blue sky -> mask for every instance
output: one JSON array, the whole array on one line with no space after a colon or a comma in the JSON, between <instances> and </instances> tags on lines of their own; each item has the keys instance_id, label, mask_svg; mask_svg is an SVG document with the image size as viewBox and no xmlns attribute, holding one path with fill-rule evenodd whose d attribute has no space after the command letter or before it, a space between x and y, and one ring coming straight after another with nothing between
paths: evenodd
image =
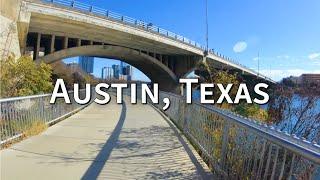
<instances>
[{"instance_id":1,"label":"blue sky","mask_svg":"<svg viewBox=\"0 0 320 180\"><path fill-rule=\"evenodd\" d=\"M303 1L299 0L270 0L266 1L248 0L208 0L209 18L209 47L214 49L223 54L235 59L241 63L253 69L257 70L257 57L259 52L260 62L260 72L276 80L280 80L283 77L305 73L320 73L320 0L314 0ZM152 23L158 26L180 34L204 45L205 43L205 0L152 0L137 0L133 2L132 0L77 0L132 17ZM100 75L101 66L112 64L114 62L105 63L106 61L101 59L95 62L95 75ZM141 72L134 70L134 79L147 79Z\"/></svg>"}]
</instances>

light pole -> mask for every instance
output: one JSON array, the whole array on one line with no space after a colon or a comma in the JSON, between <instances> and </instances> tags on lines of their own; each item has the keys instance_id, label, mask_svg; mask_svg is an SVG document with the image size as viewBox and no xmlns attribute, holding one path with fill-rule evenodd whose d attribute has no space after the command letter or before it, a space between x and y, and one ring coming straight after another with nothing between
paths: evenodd
<instances>
[{"instance_id":1,"label":"light pole","mask_svg":"<svg viewBox=\"0 0 320 180\"><path fill-rule=\"evenodd\" d=\"M207 55L209 50L208 45L208 0L205 0L206 16L205 14L206 18L205 20L206 24L206 46L205 55Z\"/></svg>"},{"instance_id":2,"label":"light pole","mask_svg":"<svg viewBox=\"0 0 320 180\"><path fill-rule=\"evenodd\" d=\"M260 64L260 60L259 51L258 53L258 75L259 77Z\"/></svg>"}]
</instances>

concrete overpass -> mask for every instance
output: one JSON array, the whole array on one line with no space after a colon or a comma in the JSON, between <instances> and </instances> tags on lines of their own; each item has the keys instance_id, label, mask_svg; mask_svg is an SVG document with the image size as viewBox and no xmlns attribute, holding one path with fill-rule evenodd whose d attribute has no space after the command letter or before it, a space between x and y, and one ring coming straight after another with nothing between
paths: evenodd
<instances>
[{"instance_id":1,"label":"concrete overpass","mask_svg":"<svg viewBox=\"0 0 320 180\"><path fill-rule=\"evenodd\" d=\"M235 71L251 78L256 78L260 81L266 81L274 83L272 80L246 67L236 63L225 57L211 52L207 54L205 48L197 43L179 35L147 23L102 9L70 0L22 0L20 8L19 15L18 26L19 41L21 53L33 52L33 56L36 61L43 61L50 63L69 57L86 55L91 56L111 58L122 60L136 67L146 74L153 81L159 83L162 90L167 90L171 91L177 87L177 80L193 70L197 64L205 59L211 62L218 69L225 69Z\"/></svg>"}]
</instances>

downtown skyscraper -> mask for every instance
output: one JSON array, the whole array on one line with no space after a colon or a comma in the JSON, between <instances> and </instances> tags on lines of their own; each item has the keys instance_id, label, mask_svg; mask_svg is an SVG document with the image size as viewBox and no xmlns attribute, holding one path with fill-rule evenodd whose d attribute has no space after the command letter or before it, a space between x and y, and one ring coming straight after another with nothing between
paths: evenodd
<instances>
[{"instance_id":1,"label":"downtown skyscraper","mask_svg":"<svg viewBox=\"0 0 320 180\"><path fill-rule=\"evenodd\" d=\"M79 59L79 65L82 70L90 74L91 73L93 73L94 61L94 57L84 56L80 56Z\"/></svg>"}]
</instances>

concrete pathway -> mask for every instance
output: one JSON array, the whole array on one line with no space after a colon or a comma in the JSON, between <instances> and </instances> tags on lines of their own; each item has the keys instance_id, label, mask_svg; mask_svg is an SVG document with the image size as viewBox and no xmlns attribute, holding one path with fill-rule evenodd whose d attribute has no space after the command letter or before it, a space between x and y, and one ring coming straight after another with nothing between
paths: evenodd
<instances>
[{"instance_id":1,"label":"concrete pathway","mask_svg":"<svg viewBox=\"0 0 320 180\"><path fill-rule=\"evenodd\" d=\"M172 128L172 124L167 122L156 110L149 106L140 104L134 105L127 102L120 105L110 103L104 106L92 104L80 112L53 126L40 135L32 137L0 152L1 158L1 180L44 179L52 179L56 180L69 179L175 179L213 179L208 168L195 151L178 132L176 129Z\"/></svg>"}]
</instances>

